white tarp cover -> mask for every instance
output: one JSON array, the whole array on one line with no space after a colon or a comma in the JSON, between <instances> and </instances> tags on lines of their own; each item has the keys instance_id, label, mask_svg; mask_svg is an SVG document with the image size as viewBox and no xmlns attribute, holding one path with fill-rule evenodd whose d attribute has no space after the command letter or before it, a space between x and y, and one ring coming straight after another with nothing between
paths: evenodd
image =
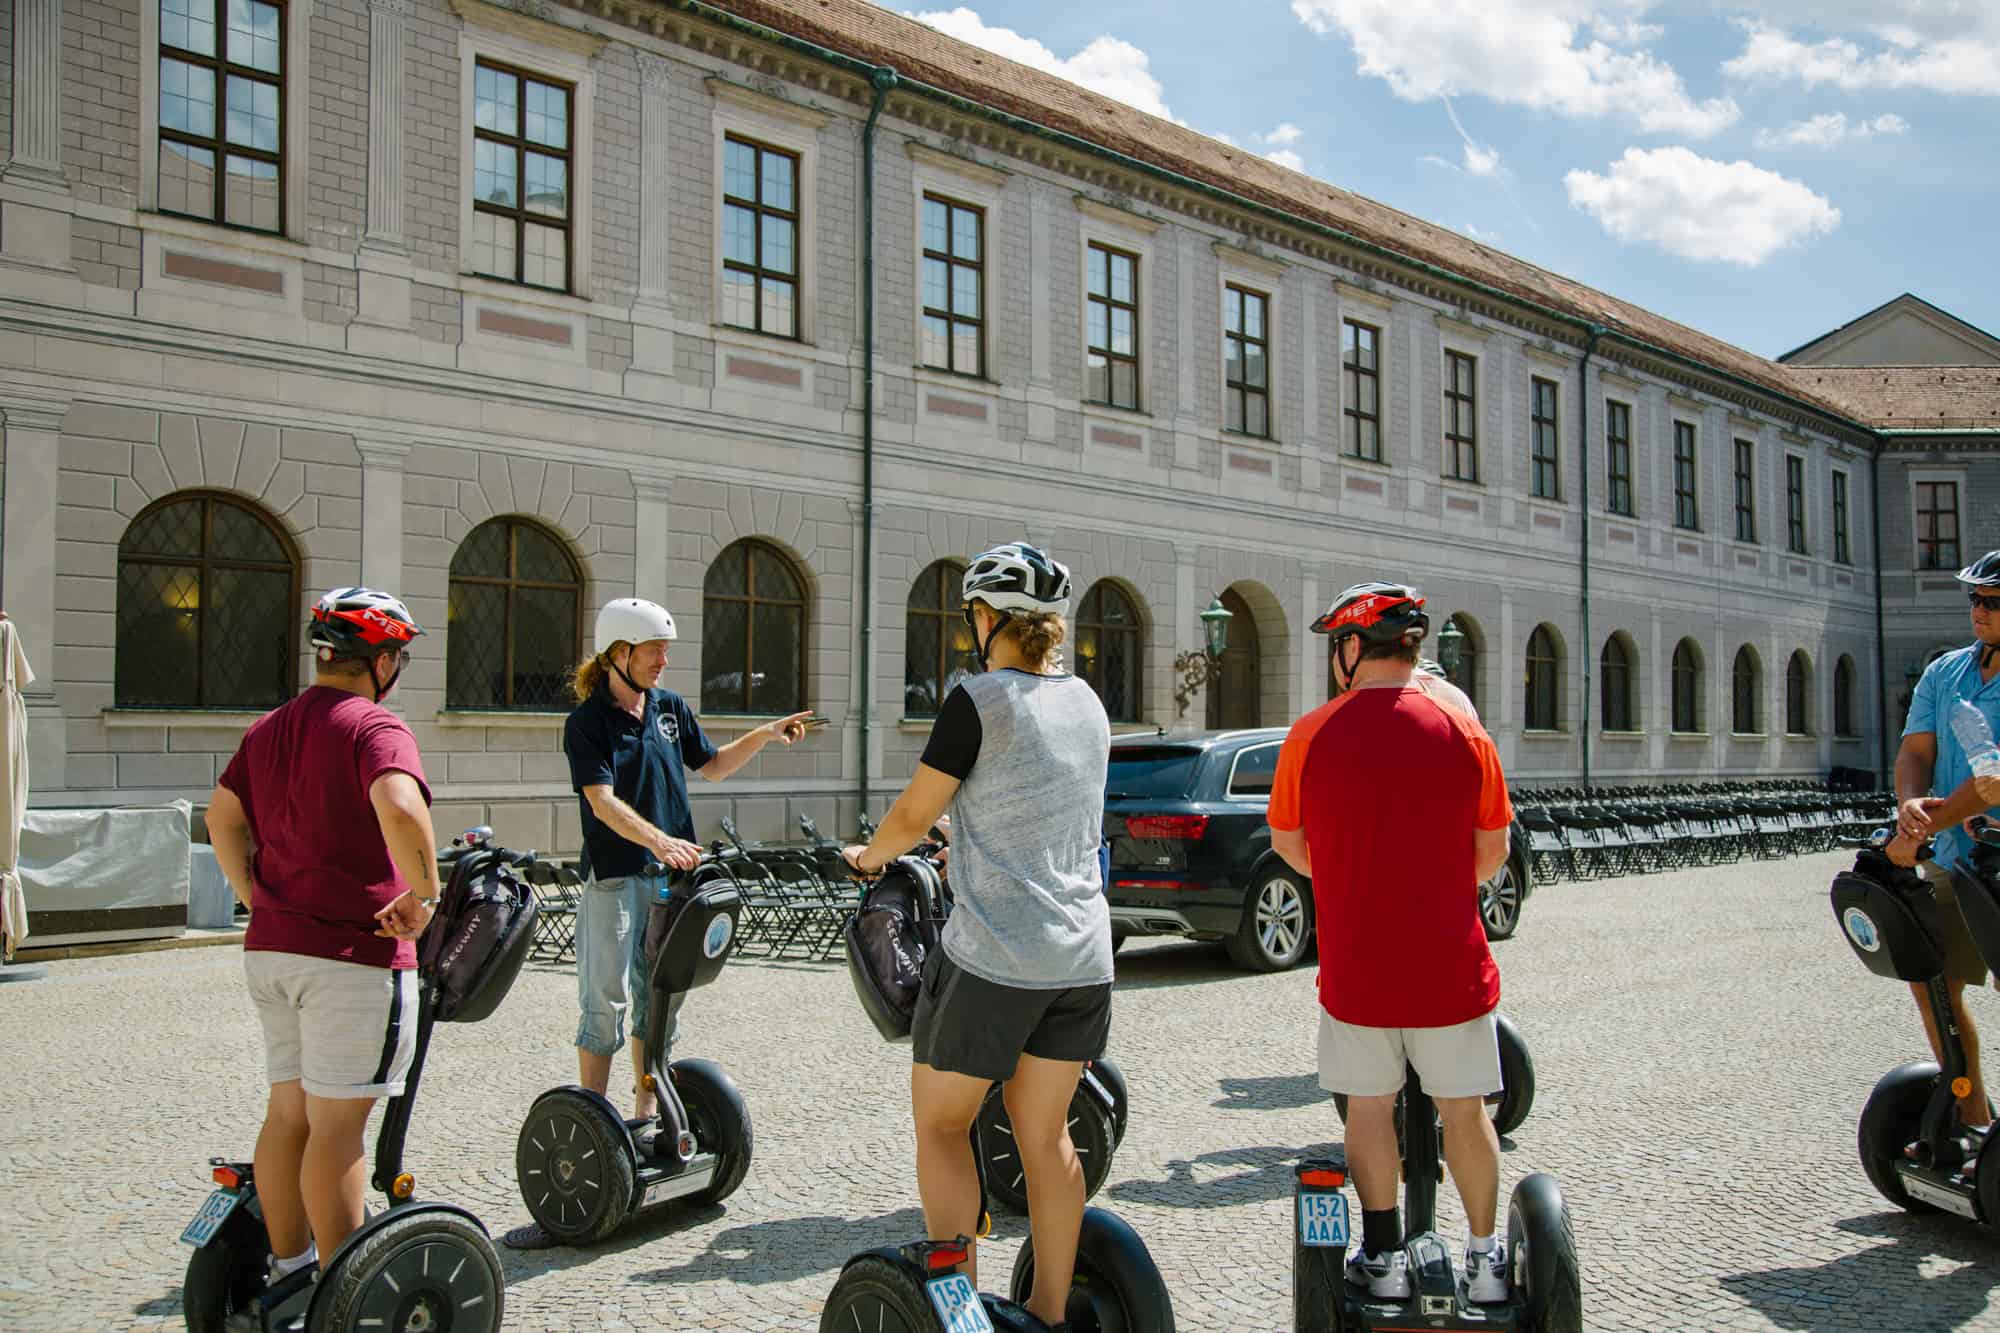
<instances>
[{"instance_id":1,"label":"white tarp cover","mask_svg":"<svg viewBox=\"0 0 2000 1333\"><path fill-rule=\"evenodd\" d=\"M176 906L186 907L190 886L190 802L178 801L166 805L92 809L29 809L22 825L18 869L33 910L38 913ZM91 937L180 934L183 928L179 925L91 933ZM75 935L36 936L37 945L76 941Z\"/></svg>"},{"instance_id":2,"label":"white tarp cover","mask_svg":"<svg viewBox=\"0 0 2000 1333\"><path fill-rule=\"evenodd\" d=\"M4 693L5 756L0 768L0 822L0 935L4 935L4 955L9 958L29 933L26 896L16 870L19 834L28 796L30 778L27 751L25 706L19 691L35 679L13 622L0 620L0 683Z\"/></svg>"}]
</instances>

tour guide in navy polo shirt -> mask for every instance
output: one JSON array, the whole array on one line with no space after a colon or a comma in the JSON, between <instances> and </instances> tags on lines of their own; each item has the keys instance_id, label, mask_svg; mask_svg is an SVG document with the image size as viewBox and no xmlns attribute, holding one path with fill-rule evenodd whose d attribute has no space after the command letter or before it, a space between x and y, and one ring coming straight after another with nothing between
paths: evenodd
<instances>
[{"instance_id":1,"label":"tour guide in navy polo shirt","mask_svg":"<svg viewBox=\"0 0 2000 1333\"><path fill-rule=\"evenodd\" d=\"M644 1042L649 989L644 971L643 940L654 888L637 874L652 859L681 870L693 869L699 858L684 769L698 770L709 781L720 781L738 770L774 739L789 744L803 737L811 712L802 712L755 728L719 750L706 738L684 698L657 685L677 630L667 609L643 599L623 598L605 604L595 623L595 655L577 668L574 685L578 704L568 716L564 739L574 787L580 795L586 885L579 914L577 956L581 1019L576 1040L581 1084L602 1094L607 1088L612 1057L624 1042L629 1015L635 1082L635 1116L654 1115L655 1096L644 1087Z\"/></svg>"}]
</instances>

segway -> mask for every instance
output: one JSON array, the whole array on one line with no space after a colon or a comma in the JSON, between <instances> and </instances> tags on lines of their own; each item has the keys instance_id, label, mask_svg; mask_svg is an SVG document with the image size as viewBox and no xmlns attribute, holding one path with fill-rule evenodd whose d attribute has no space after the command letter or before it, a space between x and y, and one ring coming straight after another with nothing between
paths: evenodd
<instances>
[{"instance_id":1,"label":"segway","mask_svg":"<svg viewBox=\"0 0 2000 1333\"><path fill-rule=\"evenodd\" d=\"M414 1057L402 1093L388 1102L378 1135L372 1184L386 1196L389 1207L366 1220L330 1257L267 1286L268 1238L251 1162L211 1158L214 1189L180 1237L195 1248L183 1284L183 1311L190 1333L248 1329L270 1333L302 1327L309 1333L359 1333L370 1330L489 1333L502 1327L505 1282L498 1254L480 1220L461 1206L415 1199L415 1177L403 1170L403 1149L435 1022L478 1022L500 1005L522 966L533 939L536 908L534 894L513 872L534 862L534 852L516 854L490 844L490 828L462 834L444 858L452 868L435 917L421 941L419 999Z\"/></svg>"},{"instance_id":2,"label":"segway","mask_svg":"<svg viewBox=\"0 0 2000 1333\"><path fill-rule=\"evenodd\" d=\"M1885 827L1865 840L1847 840L1845 845L1861 847L1852 870L1836 875L1829 894L1844 936L1861 962L1877 975L1925 986L1939 1034L1944 1064L1927 1060L1905 1063L1883 1075L1869 1095L1858 1124L1858 1148L1864 1173L1885 1200L1915 1214L1941 1211L2000 1227L2000 1136L1963 1126L1958 1115L1958 1099L1969 1091L1963 1040L1950 999L1936 899L1930 885L1912 870L1892 863L1882 850L1893 832ZM1981 817L1974 819L1973 873L1953 869L1954 893L1976 946L1990 968L2000 957L2000 831ZM1919 852L1920 859L1930 859L1928 843Z\"/></svg>"},{"instance_id":3,"label":"segway","mask_svg":"<svg viewBox=\"0 0 2000 1333\"><path fill-rule=\"evenodd\" d=\"M1125 1078L1111 1060L1101 1058L1086 1065L1068 1111L1068 1124L1071 1140L1083 1171L1086 1200L1095 1196L1110 1174L1112 1159L1125 1134L1128 1117ZM1000 1083L988 1090L975 1121L975 1144L987 1181L989 1197L1012 1212L1025 1215L1028 1206L1024 1170L1016 1146Z\"/></svg>"},{"instance_id":4,"label":"segway","mask_svg":"<svg viewBox=\"0 0 2000 1333\"><path fill-rule=\"evenodd\" d=\"M642 872L660 885L647 925L651 996L646 1034L647 1086L657 1094L658 1114L652 1119L623 1119L606 1096L575 1085L548 1090L533 1102L516 1145L517 1182L529 1211L545 1236L573 1246L601 1242L637 1214L683 1199L699 1206L721 1201L742 1185L753 1150L751 1119L741 1094L723 1068L707 1060L662 1061L671 1029L673 998L715 981L735 945L744 896L732 878L697 868L680 887L678 874L655 862ZM506 1237L509 1246L545 1243L525 1228Z\"/></svg>"},{"instance_id":5,"label":"segway","mask_svg":"<svg viewBox=\"0 0 2000 1333\"><path fill-rule=\"evenodd\" d=\"M1535 1093L1535 1072L1533 1062L1520 1031L1510 1018L1496 1012L1495 1016L1503 1089L1484 1098L1487 1111L1498 1135L1511 1135L1526 1119L1532 1107ZM1394 1112L1400 1142L1405 1115L1405 1098L1399 1093ZM1336 1092L1333 1097L1337 1113L1344 1124L1346 1120L1347 1096Z\"/></svg>"},{"instance_id":6,"label":"segway","mask_svg":"<svg viewBox=\"0 0 2000 1333\"><path fill-rule=\"evenodd\" d=\"M1294 1326L1298 1333L1369 1333L1375 1329L1518 1330L1522 1333L1579 1333L1583 1327L1580 1274L1569 1213L1556 1180L1543 1172L1524 1177L1511 1192L1507 1214L1508 1299L1500 1303L1472 1303L1466 1296L1446 1240L1434 1230L1436 1190L1442 1177L1439 1124L1433 1103L1414 1068L1407 1068L1402 1154L1406 1229L1404 1242L1412 1293L1404 1299L1383 1299L1345 1281L1345 1264L1352 1231L1344 1156L1306 1160L1297 1166L1295 1187Z\"/></svg>"}]
</instances>

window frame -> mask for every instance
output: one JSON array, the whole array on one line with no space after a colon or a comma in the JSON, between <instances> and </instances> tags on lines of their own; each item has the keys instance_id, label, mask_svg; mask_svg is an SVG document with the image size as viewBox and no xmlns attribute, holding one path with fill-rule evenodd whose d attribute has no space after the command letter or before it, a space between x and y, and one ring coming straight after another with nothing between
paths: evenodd
<instances>
[{"instance_id":1,"label":"window frame","mask_svg":"<svg viewBox=\"0 0 2000 1333\"><path fill-rule=\"evenodd\" d=\"M1733 470L1734 486L1735 540L1749 544L1759 543L1756 506L1756 442L1750 438L1738 436L1733 439L1734 466Z\"/></svg>"},{"instance_id":2,"label":"window frame","mask_svg":"<svg viewBox=\"0 0 2000 1333\"><path fill-rule=\"evenodd\" d=\"M905 703L902 716L907 719L933 719L939 711L911 712L908 705L910 650L909 618L914 616L935 617L939 620L938 655L932 665L935 669L936 698L939 710L947 692L944 688L951 652L949 647L951 631L963 626L960 591L966 564L952 557L945 557L928 563L912 582L905 604L906 615L904 645L905 671ZM935 569L940 575L938 607L919 607L914 602L916 586Z\"/></svg>"},{"instance_id":3,"label":"window frame","mask_svg":"<svg viewBox=\"0 0 2000 1333\"><path fill-rule=\"evenodd\" d=\"M1103 669L1086 667L1086 661L1103 662L1109 656L1100 649L1091 659L1085 659L1080 649L1084 629L1094 630L1100 635L1129 633L1132 637L1134 663L1132 712L1130 717L1110 715L1112 723L1140 722L1145 715L1146 667L1146 624L1139 599L1116 580L1102 577L1089 585L1077 603L1077 614L1072 629L1077 647L1075 672L1104 702ZM1133 618L1131 626L1107 624L1101 617L1094 620L1086 619L1085 610L1105 586L1114 589L1131 610Z\"/></svg>"},{"instance_id":4,"label":"window frame","mask_svg":"<svg viewBox=\"0 0 2000 1333\"><path fill-rule=\"evenodd\" d=\"M1692 638L1684 637L1677 641L1671 658L1670 673L1669 727L1672 734L1685 735L1704 735L1705 689L1704 664L1699 646ZM1682 710L1684 701L1686 705L1685 715Z\"/></svg>"},{"instance_id":5,"label":"window frame","mask_svg":"<svg viewBox=\"0 0 2000 1333\"><path fill-rule=\"evenodd\" d=\"M729 207L747 208L755 218L755 264L729 259L721 244L716 250L719 291L727 292L729 271L751 273L756 324L748 326L729 322L724 315L725 302L718 302L717 321L720 326L743 333L795 342L803 342L805 325L803 268L806 239L803 153L743 131L724 130L720 144L725 163L730 143L753 149L757 197L752 201L728 194L726 170L718 171L716 205L719 228L724 227ZM769 269L768 276L773 283L789 283L792 288L794 329L787 334L764 328L762 294L768 271L762 265L762 240L766 215L785 221L792 227L794 268L789 274ZM768 153L784 157L791 163L793 208L785 210L762 202L763 158Z\"/></svg>"},{"instance_id":6,"label":"window frame","mask_svg":"<svg viewBox=\"0 0 2000 1333\"><path fill-rule=\"evenodd\" d=\"M1341 344L1340 351L1342 382L1343 456L1373 463L1385 463L1383 427L1383 329L1378 325L1343 314L1341 325ZM1372 340L1373 366L1365 369L1349 356L1348 337L1350 331L1356 334L1355 351L1360 351L1360 335L1365 334ZM1372 383L1375 409L1369 413L1359 408L1359 387L1364 377ZM1374 427L1374 449L1372 453L1363 451L1360 442L1363 421Z\"/></svg>"},{"instance_id":7,"label":"window frame","mask_svg":"<svg viewBox=\"0 0 2000 1333\"><path fill-rule=\"evenodd\" d=\"M1956 573L1963 555L1963 498L1967 487L1964 473L1941 473L1913 470L1909 475L1912 520L1913 570L1917 574L1946 572ZM1926 539L1922 536L1923 517L1932 515L1934 525L1937 516L1950 514L1953 536L1949 539L1952 557L1947 561L1933 556L1933 563L1925 563ZM1951 486L1952 502L1949 508L1925 508L1922 502L1924 487ZM1947 539L1936 537L1935 532L1928 545L1941 549Z\"/></svg>"},{"instance_id":8,"label":"window frame","mask_svg":"<svg viewBox=\"0 0 2000 1333\"><path fill-rule=\"evenodd\" d=\"M1600 653L1600 729L1606 732L1629 733L1637 730L1635 677L1636 671L1635 655L1621 634L1616 631L1607 637ZM1614 663L1609 659L1615 646L1618 658L1615 668L1622 682L1616 697L1623 726L1611 726L1612 715Z\"/></svg>"},{"instance_id":9,"label":"window frame","mask_svg":"<svg viewBox=\"0 0 2000 1333\"><path fill-rule=\"evenodd\" d=\"M797 664L798 696L781 710L779 715L808 709L812 683L807 673L812 622L813 591L799 563L775 544L763 538L752 536L729 541L704 567L702 584L703 628L701 682L698 686L699 712L704 716L733 717L770 716L750 709L755 660L754 609L757 605L795 606L799 609L798 660ZM708 603L712 600L745 604L746 608L741 708L710 708L704 687L709 665L707 658L710 645ZM776 560L785 568L800 593L798 601L761 596L756 593L756 571L754 557L760 553ZM708 577L718 563L741 547L746 556L744 594L711 594L707 588Z\"/></svg>"},{"instance_id":10,"label":"window frame","mask_svg":"<svg viewBox=\"0 0 2000 1333\"><path fill-rule=\"evenodd\" d=\"M275 572L275 563L210 559L207 554L213 529L213 506L224 503L250 514L273 535L289 560L289 600L287 624L298 625L302 620L303 555L282 522L256 502L241 495L212 488L191 488L170 493L146 505L126 524L114 549L113 666L113 708L184 711L244 711L278 706L264 703L212 703L203 701L205 627L210 603L207 574L213 568ZM115 667L123 635L123 599L119 592L126 563L188 567L198 568L195 653L196 701L193 705L131 702L123 698ZM194 500L203 505L199 554L191 557L124 554L124 539L138 522L156 512ZM298 693L300 677L300 654L295 642L284 653L283 693L286 698Z\"/></svg>"},{"instance_id":11,"label":"window frame","mask_svg":"<svg viewBox=\"0 0 2000 1333\"><path fill-rule=\"evenodd\" d=\"M1741 736L1763 736L1761 662L1748 644L1740 646L1732 661L1731 684L1731 734Z\"/></svg>"},{"instance_id":12,"label":"window frame","mask_svg":"<svg viewBox=\"0 0 2000 1333\"><path fill-rule=\"evenodd\" d=\"M1845 469L1835 469L1830 472L1831 505L1831 520L1833 535L1833 559L1836 564L1852 565L1852 551L1849 528L1850 510L1850 496L1849 475Z\"/></svg>"},{"instance_id":13,"label":"window frame","mask_svg":"<svg viewBox=\"0 0 2000 1333\"><path fill-rule=\"evenodd\" d=\"M1219 324L1222 351L1221 364L1224 397L1221 430L1227 434L1268 441L1276 440L1272 401L1276 375L1272 349L1274 305L1272 293L1225 277L1223 284L1223 307ZM1250 386L1247 380L1232 380L1229 375L1229 347L1232 340L1244 346L1238 363L1247 368L1249 347L1256 346L1262 351L1265 376L1262 388ZM1252 396L1263 399L1264 430L1250 431L1248 410ZM1260 305L1262 337L1247 334L1249 303L1253 298ZM1239 332L1229 332L1231 298L1240 298ZM1240 426L1228 426L1230 406L1240 394Z\"/></svg>"},{"instance_id":14,"label":"window frame","mask_svg":"<svg viewBox=\"0 0 2000 1333\"><path fill-rule=\"evenodd\" d=\"M1531 632L1524 655L1524 696L1523 719L1524 731L1553 733L1562 731L1562 650L1554 632L1547 623L1539 623ZM1546 693L1549 713L1538 717L1537 696ZM1546 645L1546 653L1537 655L1537 640ZM1546 684L1538 684L1538 666L1546 677Z\"/></svg>"},{"instance_id":15,"label":"window frame","mask_svg":"<svg viewBox=\"0 0 2000 1333\"><path fill-rule=\"evenodd\" d=\"M924 369L977 380L990 379L987 372L988 352L989 306L985 278L989 243L986 206L931 188L919 188L917 303L919 322L917 332L918 364ZM958 258L953 247L953 213L966 212L974 217L978 257L975 261ZM969 268L975 272L978 316L970 317L956 313L956 269ZM933 202L946 208L946 252L933 251L926 245L924 216ZM924 270L932 259L944 263L946 271L945 307L941 310L926 304ZM946 325L946 364L938 365L925 358L925 322L932 318L942 318ZM970 371L955 365L957 345L954 326L965 323L973 326L976 364Z\"/></svg>"},{"instance_id":16,"label":"window frame","mask_svg":"<svg viewBox=\"0 0 2000 1333\"><path fill-rule=\"evenodd\" d=\"M1805 556L1810 554L1808 521L1806 499L1806 459L1802 454L1786 452L1787 550L1790 554Z\"/></svg>"},{"instance_id":17,"label":"window frame","mask_svg":"<svg viewBox=\"0 0 2000 1333\"><path fill-rule=\"evenodd\" d=\"M1699 430L1695 423L1676 418L1672 422L1673 429L1674 529L1700 533L1699 454Z\"/></svg>"},{"instance_id":18,"label":"window frame","mask_svg":"<svg viewBox=\"0 0 2000 1333\"><path fill-rule=\"evenodd\" d=\"M1446 479L1473 485L1481 484L1478 432L1478 355L1447 346L1443 348L1442 419L1442 449L1447 456L1440 474ZM1457 434L1453 428L1460 421L1454 405L1462 403L1465 408L1464 416L1469 426L1470 434ZM1461 364L1469 370L1466 390L1460 393L1457 373ZM1470 473L1461 472L1460 467L1467 450L1471 461Z\"/></svg>"},{"instance_id":19,"label":"window frame","mask_svg":"<svg viewBox=\"0 0 2000 1333\"><path fill-rule=\"evenodd\" d=\"M1796 650L1787 659L1786 669L1785 736L1793 738L1813 736L1811 702L1812 668L1803 651Z\"/></svg>"},{"instance_id":20,"label":"window frame","mask_svg":"<svg viewBox=\"0 0 2000 1333\"><path fill-rule=\"evenodd\" d=\"M1833 723L1835 738L1858 738L1859 732L1855 724L1854 695L1858 673L1851 656L1843 653L1836 658L1833 679Z\"/></svg>"},{"instance_id":21,"label":"window frame","mask_svg":"<svg viewBox=\"0 0 2000 1333\"><path fill-rule=\"evenodd\" d=\"M1140 252L1087 235L1083 239L1084 348L1083 399L1086 404L1128 411L1142 411L1146 379L1142 357L1145 343L1141 307L1144 256ZM1133 353L1128 356L1114 352L1110 347L1111 329L1116 310L1130 310L1133 330ZM1129 260L1132 266L1132 301L1122 302L1113 297L1112 264L1119 259ZM1115 367L1123 362L1132 366L1133 395L1130 404L1115 401ZM1103 356L1106 363L1105 383L1107 398L1090 397L1091 357ZM1106 254L1106 293L1100 297L1091 291L1092 251ZM1104 306L1107 344L1101 347L1091 342L1090 325L1091 307L1095 304Z\"/></svg>"},{"instance_id":22,"label":"window frame","mask_svg":"<svg viewBox=\"0 0 2000 1333\"><path fill-rule=\"evenodd\" d=\"M1543 376L1530 376L1530 495L1534 498L1560 503L1562 499L1559 432L1561 385L1559 381Z\"/></svg>"},{"instance_id":23,"label":"window frame","mask_svg":"<svg viewBox=\"0 0 2000 1333\"><path fill-rule=\"evenodd\" d=\"M1632 468L1632 405L1624 400L1605 398L1607 466L1607 513L1629 518L1636 517ZM1623 422L1623 433L1613 431L1613 424L1621 418Z\"/></svg>"},{"instance_id":24,"label":"window frame","mask_svg":"<svg viewBox=\"0 0 2000 1333\"><path fill-rule=\"evenodd\" d=\"M482 68L515 81L518 133L510 136L478 126L476 116L470 124L476 173L478 144L482 141L513 150L520 205L511 209L474 197L472 203L474 231L480 214L508 219L514 226L514 275L510 277L470 268L473 235L466 236L467 257L460 266L473 276L537 291L567 293L575 291L574 270L577 249L573 216L577 165L575 160L577 95L575 85L486 55L474 55L475 90L472 96L477 107L476 77ZM565 146L559 151L528 138L526 128L527 86L530 82L562 92L565 106ZM565 210L559 222L552 215L532 212L527 207L527 157L530 152L562 160L565 176ZM525 280L527 227L531 224L563 232L565 253L563 282L560 287Z\"/></svg>"},{"instance_id":25,"label":"window frame","mask_svg":"<svg viewBox=\"0 0 2000 1333\"><path fill-rule=\"evenodd\" d=\"M535 713L557 715L567 712L573 704L559 692L550 706L525 705L515 697L516 593L522 588L573 592L576 610L568 662L580 660L584 638L585 605L589 595L588 579L569 541L553 527L541 521L515 514L502 514L477 523L453 546L452 561L447 562L446 664L445 711L465 713ZM454 702L450 697L452 647L456 637L449 633L449 609L452 584L504 588L506 596L502 630L503 657L501 663L506 697L503 703L483 705ZM450 567L475 531L493 524L504 525L508 576L457 574ZM570 583L519 577L517 531L527 527L561 551L574 578Z\"/></svg>"}]
</instances>

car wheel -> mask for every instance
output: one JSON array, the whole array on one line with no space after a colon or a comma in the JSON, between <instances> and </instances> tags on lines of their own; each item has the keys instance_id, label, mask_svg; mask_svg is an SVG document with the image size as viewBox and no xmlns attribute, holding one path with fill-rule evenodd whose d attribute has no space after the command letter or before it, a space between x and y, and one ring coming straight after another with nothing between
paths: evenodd
<instances>
[{"instance_id":1,"label":"car wheel","mask_svg":"<svg viewBox=\"0 0 2000 1333\"><path fill-rule=\"evenodd\" d=\"M1511 855L1495 875L1480 887L1480 913L1487 938L1491 941L1509 939L1518 927L1521 910L1523 878L1515 859Z\"/></svg>"},{"instance_id":2,"label":"car wheel","mask_svg":"<svg viewBox=\"0 0 2000 1333\"><path fill-rule=\"evenodd\" d=\"M1229 940L1230 957L1238 966L1252 971L1271 972L1292 968L1304 955L1313 930L1311 894L1297 876L1283 866L1269 866L1260 871L1252 882L1238 930Z\"/></svg>"}]
</instances>

